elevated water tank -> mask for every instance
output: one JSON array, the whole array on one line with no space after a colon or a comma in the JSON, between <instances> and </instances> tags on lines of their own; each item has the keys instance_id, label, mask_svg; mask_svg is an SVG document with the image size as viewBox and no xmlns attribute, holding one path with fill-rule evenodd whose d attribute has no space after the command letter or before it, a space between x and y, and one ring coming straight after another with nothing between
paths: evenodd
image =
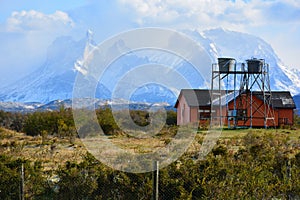
<instances>
[{"instance_id":1,"label":"elevated water tank","mask_svg":"<svg viewBox=\"0 0 300 200\"><path fill-rule=\"evenodd\" d=\"M235 65L235 59L233 58L218 58L218 62L219 68L220 73L227 73L231 71L234 71Z\"/></svg>"},{"instance_id":2,"label":"elevated water tank","mask_svg":"<svg viewBox=\"0 0 300 200\"><path fill-rule=\"evenodd\" d=\"M264 61L260 59L248 59L250 60L246 60L248 68L248 72L251 73L260 73L262 72L262 68L264 64Z\"/></svg>"}]
</instances>

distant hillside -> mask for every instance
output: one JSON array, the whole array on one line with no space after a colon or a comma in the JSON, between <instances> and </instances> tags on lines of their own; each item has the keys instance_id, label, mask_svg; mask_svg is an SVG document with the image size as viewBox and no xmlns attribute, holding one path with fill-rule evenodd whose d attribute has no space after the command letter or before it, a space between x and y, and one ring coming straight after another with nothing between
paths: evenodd
<instances>
[{"instance_id":1,"label":"distant hillside","mask_svg":"<svg viewBox=\"0 0 300 200\"><path fill-rule=\"evenodd\" d=\"M111 107L112 106L116 109L125 109L129 108L131 110L147 110L151 107L163 108L167 110L175 110L174 106L167 103L158 103L136 102L132 102L128 105L127 101L120 99L116 99L113 101L109 100L97 99L76 99L76 105L78 105L92 109L102 108L107 106ZM42 103L30 102L26 103L18 102L0 102L0 110L11 112L24 112L47 111L53 111L58 110L62 107L67 108L72 108L73 99L67 99L65 100L55 100L48 103Z\"/></svg>"}]
</instances>

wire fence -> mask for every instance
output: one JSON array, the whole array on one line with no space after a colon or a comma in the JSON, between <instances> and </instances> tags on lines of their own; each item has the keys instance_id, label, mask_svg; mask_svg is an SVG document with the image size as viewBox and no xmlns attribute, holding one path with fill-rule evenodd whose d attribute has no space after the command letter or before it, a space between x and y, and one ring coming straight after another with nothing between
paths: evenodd
<instances>
[{"instance_id":1,"label":"wire fence","mask_svg":"<svg viewBox=\"0 0 300 200\"><path fill-rule=\"evenodd\" d=\"M273 167L264 168L268 162L259 164L247 163L242 163L243 158L237 158L236 163L230 165L228 159L225 163L220 154L217 154L205 161L199 161L195 162L191 159L182 159L165 168L151 172L138 174L122 172L111 169L99 163L92 164L87 162L78 164L70 163L65 166L54 171L39 171L38 167L27 161L20 163L19 167L14 168L17 172L11 180L6 179L6 186L2 181L7 177L1 177L0 194L1 199L68 199L72 200L107 199L151 199L155 200L180 199L296 199L300 199L300 155L294 159L284 160L278 159L276 163L273 163ZM159 168L159 163L155 161L155 167Z\"/></svg>"},{"instance_id":2,"label":"wire fence","mask_svg":"<svg viewBox=\"0 0 300 200\"><path fill-rule=\"evenodd\" d=\"M196 153L188 152L166 167L160 168L160 163L154 162L154 171L145 173L132 173L115 170L105 165L87 153L79 160L69 158L58 162L53 154L52 160L42 159L42 155L23 158L17 156L29 147L24 147L21 151L13 149L12 144L8 145L1 140L0 153L0 200L31 199L85 200L94 199L157 199L161 200L178 199L293 199L300 199L300 139L298 134L291 140L291 133L275 134L257 134L253 132L243 137L219 140L216 146L207 156L205 160L198 159ZM42 151L47 144L38 144Z\"/></svg>"}]
</instances>

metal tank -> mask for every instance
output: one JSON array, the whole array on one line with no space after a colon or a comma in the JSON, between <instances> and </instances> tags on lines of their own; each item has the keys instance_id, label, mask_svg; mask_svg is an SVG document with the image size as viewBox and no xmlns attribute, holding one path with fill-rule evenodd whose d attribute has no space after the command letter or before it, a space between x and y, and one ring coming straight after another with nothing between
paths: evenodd
<instances>
[{"instance_id":1,"label":"metal tank","mask_svg":"<svg viewBox=\"0 0 300 200\"><path fill-rule=\"evenodd\" d=\"M246 60L248 68L248 72L251 73L261 73L262 71L263 66L264 64L264 60L260 59L248 59L250 60Z\"/></svg>"},{"instance_id":2,"label":"metal tank","mask_svg":"<svg viewBox=\"0 0 300 200\"><path fill-rule=\"evenodd\" d=\"M220 73L224 73L233 72L235 69L235 59L233 58L218 58L219 71Z\"/></svg>"}]
</instances>

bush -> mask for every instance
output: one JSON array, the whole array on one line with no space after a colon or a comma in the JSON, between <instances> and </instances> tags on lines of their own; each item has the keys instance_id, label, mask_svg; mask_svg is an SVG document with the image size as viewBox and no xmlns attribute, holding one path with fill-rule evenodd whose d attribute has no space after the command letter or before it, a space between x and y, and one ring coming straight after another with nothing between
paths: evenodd
<instances>
[{"instance_id":1,"label":"bush","mask_svg":"<svg viewBox=\"0 0 300 200\"><path fill-rule=\"evenodd\" d=\"M23 130L27 135L36 136L41 135L47 133L47 135L54 135L56 134L61 137L69 136L70 134L70 130L73 130L75 126L74 123L72 113L73 112L69 109L63 110L61 109L60 111L44 112L37 112L31 113L26 116L25 124L24 125Z\"/></svg>"},{"instance_id":2,"label":"bush","mask_svg":"<svg viewBox=\"0 0 300 200\"><path fill-rule=\"evenodd\" d=\"M19 197L20 191L19 186L20 182L19 169L20 165L17 164L18 162L12 160L11 158L4 155L0 155L0 199L18 199Z\"/></svg>"}]
</instances>

